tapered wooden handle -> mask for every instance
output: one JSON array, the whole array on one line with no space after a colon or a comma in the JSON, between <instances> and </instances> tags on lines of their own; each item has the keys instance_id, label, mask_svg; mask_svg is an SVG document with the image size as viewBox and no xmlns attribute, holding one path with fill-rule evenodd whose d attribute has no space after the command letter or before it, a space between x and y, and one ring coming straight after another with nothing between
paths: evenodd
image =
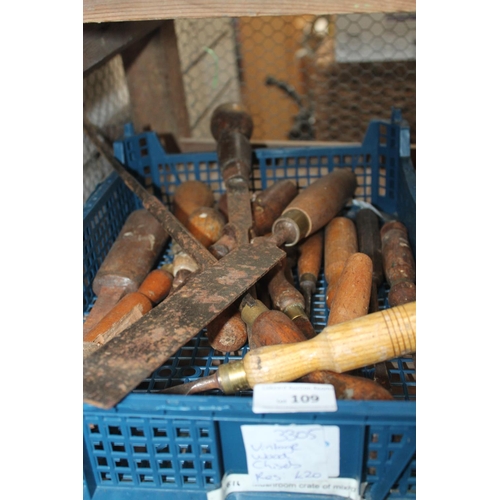
<instances>
[{"instance_id":1,"label":"tapered wooden handle","mask_svg":"<svg viewBox=\"0 0 500 500\"><path fill-rule=\"evenodd\" d=\"M297 264L298 270L299 282L306 280L313 280L315 285L320 271L323 255L324 234L322 230L321 230L306 238L299 246L299 255Z\"/></svg>"},{"instance_id":2,"label":"tapered wooden handle","mask_svg":"<svg viewBox=\"0 0 500 500\"><path fill-rule=\"evenodd\" d=\"M291 381L317 370L330 370L341 373L404 355L416 352L416 301L364 316L350 321L327 327L316 337L307 341L285 345L264 347L249 351L243 359L247 380L252 389L257 383L271 383Z\"/></svg>"},{"instance_id":3,"label":"tapered wooden handle","mask_svg":"<svg viewBox=\"0 0 500 500\"><path fill-rule=\"evenodd\" d=\"M288 206L284 212L295 210L299 210L305 214L309 222L309 229L305 236L315 232L327 224L342 208L345 204L354 194L357 184L356 176L352 171L346 168L337 169L326 175L316 180L300 193Z\"/></svg>"},{"instance_id":4,"label":"tapered wooden handle","mask_svg":"<svg viewBox=\"0 0 500 500\"><path fill-rule=\"evenodd\" d=\"M328 285L326 293L326 304L329 309L335 293L338 281L341 275L347 260L350 256L358 251L358 243L355 223L346 217L339 216L332 219L325 228L324 247L324 269L325 279Z\"/></svg>"}]
</instances>

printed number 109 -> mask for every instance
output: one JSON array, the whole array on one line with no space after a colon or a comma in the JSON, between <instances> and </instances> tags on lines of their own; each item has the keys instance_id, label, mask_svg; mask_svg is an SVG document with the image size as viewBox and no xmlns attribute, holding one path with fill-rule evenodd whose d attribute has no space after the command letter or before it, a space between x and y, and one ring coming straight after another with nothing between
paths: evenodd
<instances>
[{"instance_id":1,"label":"printed number 109","mask_svg":"<svg viewBox=\"0 0 500 500\"><path fill-rule=\"evenodd\" d=\"M301 403L318 402L319 400L319 396L315 395L307 395L305 394L300 396L294 395L292 397L292 402L295 403Z\"/></svg>"}]
</instances>

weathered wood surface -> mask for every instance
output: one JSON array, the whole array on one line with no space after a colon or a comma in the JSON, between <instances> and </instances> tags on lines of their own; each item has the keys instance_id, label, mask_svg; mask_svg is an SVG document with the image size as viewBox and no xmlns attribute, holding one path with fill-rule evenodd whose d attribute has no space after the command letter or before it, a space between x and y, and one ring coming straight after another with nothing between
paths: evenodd
<instances>
[{"instance_id":1,"label":"weathered wood surface","mask_svg":"<svg viewBox=\"0 0 500 500\"><path fill-rule=\"evenodd\" d=\"M335 14L358 13L393 12L416 12L416 0L384 0L360 2L349 0L310 1L306 2L299 0L277 0L270 2L263 0L234 0L230 2L223 0L196 0L187 2L182 0L171 0L167 2L163 0L83 0L83 22L132 21L143 20L212 17L271 16L311 14Z\"/></svg>"},{"instance_id":2,"label":"weathered wood surface","mask_svg":"<svg viewBox=\"0 0 500 500\"><path fill-rule=\"evenodd\" d=\"M104 64L116 55L160 26L163 21L145 21L141 22L108 23L92 24L83 24L83 77Z\"/></svg>"}]
</instances>

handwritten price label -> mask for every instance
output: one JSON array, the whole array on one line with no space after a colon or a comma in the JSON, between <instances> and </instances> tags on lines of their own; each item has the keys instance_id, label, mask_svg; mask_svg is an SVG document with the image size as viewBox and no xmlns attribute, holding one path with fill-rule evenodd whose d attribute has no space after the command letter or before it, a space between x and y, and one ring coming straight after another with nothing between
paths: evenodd
<instances>
[{"instance_id":1,"label":"handwritten price label","mask_svg":"<svg viewBox=\"0 0 500 500\"><path fill-rule=\"evenodd\" d=\"M276 383L278 384L259 384L254 387L252 409L254 413L280 413L337 411L337 404L333 386L326 384Z\"/></svg>"},{"instance_id":2,"label":"handwritten price label","mask_svg":"<svg viewBox=\"0 0 500 500\"><path fill-rule=\"evenodd\" d=\"M325 481L330 477L336 477L339 473L339 428L335 426L307 425L242 425L241 429L244 443L249 477L252 483L257 485L277 483L304 483Z\"/></svg>"}]
</instances>

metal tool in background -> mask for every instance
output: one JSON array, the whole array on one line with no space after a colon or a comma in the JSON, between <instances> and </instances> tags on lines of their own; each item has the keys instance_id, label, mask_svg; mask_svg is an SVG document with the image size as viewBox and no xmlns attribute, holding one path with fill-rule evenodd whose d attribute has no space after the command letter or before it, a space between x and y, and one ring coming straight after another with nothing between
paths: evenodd
<instances>
[{"instance_id":1,"label":"metal tool in background","mask_svg":"<svg viewBox=\"0 0 500 500\"><path fill-rule=\"evenodd\" d=\"M416 301L363 316L353 320L327 327L313 339L291 344L267 346L248 351L243 359L222 365L210 376L201 378L195 381L165 389L159 392L171 394L191 394L213 389L218 389L227 394L233 394L241 390L253 388L256 384L294 381L312 372L319 370L328 370L338 373L345 372L411 353L416 352Z\"/></svg>"},{"instance_id":2,"label":"metal tool in background","mask_svg":"<svg viewBox=\"0 0 500 500\"><path fill-rule=\"evenodd\" d=\"M306 103L306 99L298 94L298 93L293 86L283 81L277 79L271 76L267 76L265 80L265 86L275 86L296 103L299 109L298 113L293 118L293 124L287 136L289 140L302 140L306 141L315 139L314 124L315 121L311 106Z\"/></svg>"}]
</instances>

